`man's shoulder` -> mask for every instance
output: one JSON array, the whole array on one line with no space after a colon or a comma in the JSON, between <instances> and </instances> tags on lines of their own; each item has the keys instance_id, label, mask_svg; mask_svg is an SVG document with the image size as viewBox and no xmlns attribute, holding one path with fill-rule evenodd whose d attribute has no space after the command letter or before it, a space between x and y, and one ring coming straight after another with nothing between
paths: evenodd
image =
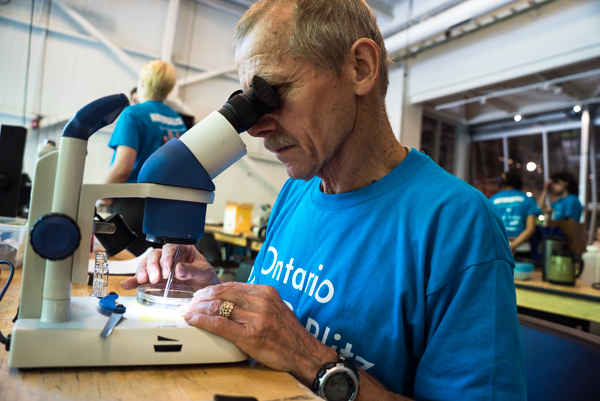
<instances>
[{"instance_id":1,"label":"man's shoulder","mask_svg":"<svg viewBox=\"0 0 600 401\"><path fill-rule=\"evenodd\" d=\"M423 199L427 199L430 204L435 207L441 207L445 209L456 207L461 209L461 214L467 214L482 209L474 209L474 207L487 208L492 205L487 198L478 190L466 182L444 170L432 161L425 164L411 180L413 191L421 195L415 200Z\"/></svg>"}]
</instances>

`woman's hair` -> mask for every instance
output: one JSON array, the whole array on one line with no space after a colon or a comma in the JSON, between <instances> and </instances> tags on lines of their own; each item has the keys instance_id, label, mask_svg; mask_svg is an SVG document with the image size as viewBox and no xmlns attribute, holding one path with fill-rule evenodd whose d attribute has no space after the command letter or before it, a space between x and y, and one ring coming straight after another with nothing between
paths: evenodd
<instances>
[{"instance_id":1,"label":"woman's hair","mask_svg":"<svg viewBox=\"0 0 600 401\"><path fill-rule=\"evenodd\" d=\"M302 57L318 67L328 70L334 74L339 75L351 47L359 38L367 38L373 40L381 50L379 75L381 95L385 96L389 82L389 67L392 63L387 54L383 37L378 27L376 18L364 0L262 0L256 2L242 17L236 28L234 43L236 48L266 13L279 6L287 4L295 4L294 20L289 41L289 55Z\"/></svg>"},{"instance_id":2,"label":"woman's hair","mask_svg":"<svg viewBox=\"0 0 600 401\"><path fill-rule=\"evenodd\" d=\"M144 99L147 100L153 99L155 100L164 101L175 85L176 81L176 76L174 66L161 60L153 60L142 69L139 75L140 80L144 82Z\"/></svg>"},{"instance_id":3,"label":"woman's hair","mask_svg":"<svg viewBox=\"0 0 600 401\"><path fill-rule=\"evenodd\" d=\"M579 189L578 183L574 176L570 172L562 171L564 172L559 172L551 175L552 181L557 182L559 179L567 183L567 191L571 194L578 195Z\"/></svg>"},{"instance_id":4,"label":"woman's hair","mask_svg":"<svg viewBox=\"0 0 600 401\"><path fill-rule=\"evenodd\" d=\"M513 171L510 171L506 173L505 172L503 177L502 178L502 185L505 187L511 187L518 190L522 190L523 186L523 183L521 178L519 174Z\"/></svg>"}]
</instances>

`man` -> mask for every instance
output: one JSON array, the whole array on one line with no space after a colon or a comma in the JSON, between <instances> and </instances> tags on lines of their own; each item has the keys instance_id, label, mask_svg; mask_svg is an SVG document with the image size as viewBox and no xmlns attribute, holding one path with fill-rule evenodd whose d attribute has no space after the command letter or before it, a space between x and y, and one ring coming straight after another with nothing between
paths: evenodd
<instances>
[{"instance_id":1,"label":"man","mask_svg":"<svg viewBox=\"0 0 600 401\"><path fill-rule=\"evenodd\" d=\"M316 381L315 391L331 400L404 400L406 396L421 399L525 399L524 374L512 276L513 261L499 216L481 193L436 166L427 156L398 144L386 116L384 100L387 87L387 55L374 16L362 0L326 0L259 1L243 16L236 31L236 59L242 87L247 90L253 76L261 76L277 89L283 107L265 116L248 133L264 139L265 147L275 153L291 177L282 190L272 212L265 242L258 256L249 283L219 283L212 269L192 247L185 247L175 271L176 278L200 286L215 284L199 291L181 315L190 324L228 338L256 360L272 368L287 371L309 387ZM122 283L129 290L140 283L164 280L172 267L175 247L171 246L152 252L138 269L137 276ZM338 353L360 368L358 396L333 394L354 387L350 381L341 380L343 386L322 388L316 374L339 369L328 364L338 361Z\"/></svg>"},{"instance_id":2,"label":"man","mask_svg":"<svg viewBox=\"0 0 600 401\"><path fill-rule=\"evenodd\" d=\"M570 218L576 221L580 220L583 208L577 195L579 189L575 178L570 172L560 172L552 175L549 180L545 182L544 189L538 200L538 205L546 214L551 214L551 220L561 220ZM550 206L546 205L545 202L548 196L550 200Z\"/></svg>"}]
</instances>

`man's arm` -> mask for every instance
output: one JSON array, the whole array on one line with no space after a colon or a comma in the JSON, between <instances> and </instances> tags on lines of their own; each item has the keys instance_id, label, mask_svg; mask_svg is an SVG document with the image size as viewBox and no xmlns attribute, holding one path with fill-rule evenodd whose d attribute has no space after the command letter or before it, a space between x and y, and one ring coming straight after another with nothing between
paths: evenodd
<instances>
[{"instance_id":1,"label":"man's arm","mask_svg":"<svg viewBox=\"0 0 600 401\"><path fill-rule=\"evenodd\" d=\"M137 150L131 147L122 145L117 147L115 157L106 179L105 183L124 183L130 176L134 166L137 155Z\"/></svg>"},{"instance_id":2,"label":"man's arm","mask_svg":"<svg viewBox=\"0 0 600 401\"><path fill-rule=\"evenodd\" d=\"M526 222L526 227L524 231L520 234L512 241L510 243L510 247L513 251L520 245L525 242L534 234L535 230L535 225L536 215L528 215Z\"/></svg>"},{"instance_id":3,"label":"man's arm","mask_svg":"<svg viewBox=\"0 0 600 401\"><path fill-rule=\"evenodd\" d=\"M420 359L415 378L414 389L416 399L439 400L485 400L522 401L526 399L526 378L517 315L516 298L511 264L506 260L496 260L469 267L457 274L442 287L427 295L427 334L425 340L425 350Z\"/></svg>"},{"instance_id":4,"label":"man's arm","mask_svg":"<svg viewBox=\"0 0 600 401\"><path fill-rule=\"evenodd\" d=\"M550 206L546 204L546 199L548 194L548 190L551 184L552 184L552 180L547 180L544 185L544 188L542 193L538 199L537 204L539 208L544 214L549 213L553 210L551 208Z\"/></svg>"}]
</instances>

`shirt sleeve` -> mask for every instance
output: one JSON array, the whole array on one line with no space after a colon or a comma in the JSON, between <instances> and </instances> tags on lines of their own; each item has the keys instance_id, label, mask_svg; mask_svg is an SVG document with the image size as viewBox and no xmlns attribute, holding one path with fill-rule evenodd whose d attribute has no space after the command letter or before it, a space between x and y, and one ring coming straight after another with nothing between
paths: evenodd
<instances>
[{"instance_id":1,"label":"shirt sleeve","mask_svg":"<svg viewBox=\"0 0 600 401\"><path fill-rule=\"evenodd\" d=\"M581 217L582 207L577 197L575 196L568 196L565 200L563 204L563 218L569 217L574 220L579 221Z\"/></svg>"},{"instance_id":2,"label":"shirt sleeve","mask_svg":"<svg viewBox=\"0 0 600 401\"><path fill-rule=\"evenodd\" d=\"M415 398L431 400L526 400L526 379L516 306L516 299L511 265L506 260L496 260L467 268L455 276L442 288L428 296L425 327L426 347L417 368L414 384Z\"/></svg>"},{"instance_id":3,"label":"shirt sleeve","mask_svg":"<svg viewBox=\"0 0 600 401\"><path fill-rule=\"evenodd\" d=\"M138 118L131 107L127 107L122 113L118 120L108 145L115 150L119 146L127 146L133 148L139 152L140 148L140 122Z\"/></svg>"}]
</instances>

